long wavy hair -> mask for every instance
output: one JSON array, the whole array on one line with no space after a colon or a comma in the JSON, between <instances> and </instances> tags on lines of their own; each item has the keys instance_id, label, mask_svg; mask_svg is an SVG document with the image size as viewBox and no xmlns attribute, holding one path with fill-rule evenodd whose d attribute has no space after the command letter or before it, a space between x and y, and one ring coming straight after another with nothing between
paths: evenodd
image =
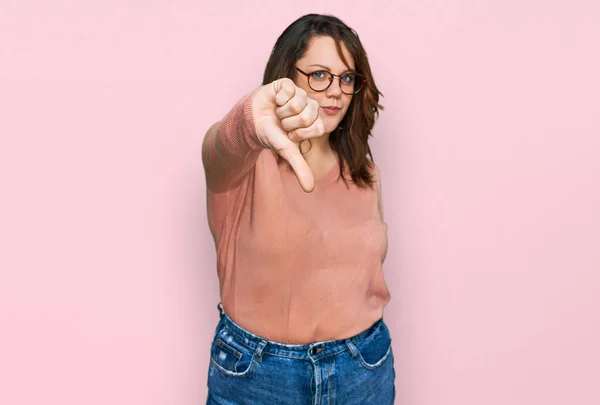
<instances>
[{"instance_id":1,"label":"long wavy hair","mask_svg":"<svg viewBox=\"0 0 600 405\"><path fill-rule=\"evenodd\" d=\"M348 165L352 181L359 187L373 187L373 172L374 160L368 142L375 121L383 107L379 102L379 97L384 95L376 87L367 56L357 33L338 18L330 15L308 14L299 18L286 28L276 41L266 66L263 78L263 85L285 77L294 80L298 73L295 67L298 60L303 57L312 38L318 36L328 36L334 39L339 56L345 64L350 65L342 53L341 42L344 44L354 59L356 72L366 77L367 83L359 93L352 96L352 101L344 117L329 138L330 147L339 155L339 168L342 179L347 184L346 178L343 174L344 162Z\"/></svg>"}]
</instances>

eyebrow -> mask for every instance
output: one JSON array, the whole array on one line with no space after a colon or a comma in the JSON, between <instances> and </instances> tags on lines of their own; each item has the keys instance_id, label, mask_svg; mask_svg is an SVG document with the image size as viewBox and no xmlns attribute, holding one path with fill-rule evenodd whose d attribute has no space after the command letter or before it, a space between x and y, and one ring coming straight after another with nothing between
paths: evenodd
<instances>
[{"instance_id":1,"label":"eyebrow","mask_svg":"<svg viewBox=\"0 0 600 405\"><path fill-rule=\"evenodd\" d=\"M323 68L331 72L332 69L327 66L318 64L313 64L308 66L310 67L314 66ZM357 72L353 69L348 69L341 73L343 74L351 72Z\"/></svg>"}]
</instances>

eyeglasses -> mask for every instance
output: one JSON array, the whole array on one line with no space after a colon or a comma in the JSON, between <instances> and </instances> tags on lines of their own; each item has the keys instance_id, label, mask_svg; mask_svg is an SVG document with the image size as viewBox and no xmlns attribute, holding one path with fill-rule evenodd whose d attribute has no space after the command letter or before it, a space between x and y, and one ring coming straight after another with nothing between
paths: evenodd
<instances>
[{"instance_id":1,"label":"eyeglasses","mask_svg":"<svg viewBox=\"0 0 600 405\"><path fill-rule=\"evenodd\" d=\"M354 95L361 91L367 82L365 77L357 73L347 73L339 75L334 74L326 70L319 70L311 73L307 73L296 67L298 71L307 77L309 86L313 91L320 92L327 90L332 85L335 76L339 78L341 91L345 94L350 95Z\"/></svg>"}]
</instances>

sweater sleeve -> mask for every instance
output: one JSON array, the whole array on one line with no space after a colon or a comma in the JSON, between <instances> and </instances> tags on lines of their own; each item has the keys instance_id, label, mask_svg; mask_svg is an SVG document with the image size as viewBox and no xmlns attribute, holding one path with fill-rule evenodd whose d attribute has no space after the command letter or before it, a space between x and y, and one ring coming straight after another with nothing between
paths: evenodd
<instances>
[{"instance_id":1,"label":"sweater sleeve","mask_svg":"<svg viewBox=\"0 0 600 405\"><path fill-rule=\"evenodd\" d=\"M202 159L206 177L207 188L215 193L224 193L237 186L254 166L260 153L264 148L257 135L253 119L252 102L258 88L238 101L229 113L220 121L211 126L205 135L202 145Z\"/></svg>"}]
</instances>

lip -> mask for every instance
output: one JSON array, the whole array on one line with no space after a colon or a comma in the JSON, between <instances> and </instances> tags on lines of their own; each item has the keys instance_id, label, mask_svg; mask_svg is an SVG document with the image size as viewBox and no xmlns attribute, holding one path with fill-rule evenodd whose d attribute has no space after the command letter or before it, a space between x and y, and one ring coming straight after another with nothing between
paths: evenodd
<instances>
[{"instance_id":1,"label":"lip","mask_svg":"<svg viewBox=\"0 0 600 405\"><path fill-rule=\"evenodd\" d=\"M341 109L340 107L320 107L329 115L336 115Z\"/></svg>"}]
</instances>

